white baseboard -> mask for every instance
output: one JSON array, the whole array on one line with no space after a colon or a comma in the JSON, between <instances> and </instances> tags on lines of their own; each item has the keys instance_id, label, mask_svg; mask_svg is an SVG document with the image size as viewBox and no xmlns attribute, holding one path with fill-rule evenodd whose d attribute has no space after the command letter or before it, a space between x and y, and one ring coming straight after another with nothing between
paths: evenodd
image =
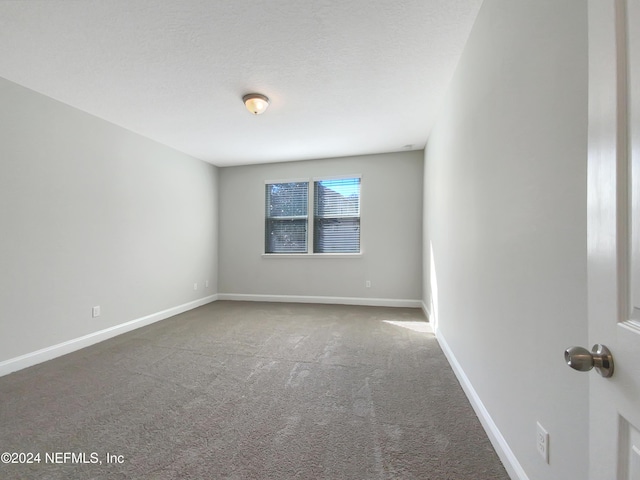
<instances>
[{"instance_id":1,"label":"white baseboard","mask_svg":"<svg viewBox=\"0 0 640 480\"><path fill-rule=\"evenodd\" d=\"M475 412L486 432L493 446L512 480L529 480L527 475L491 417L471 383L461 367L441 332L437 331L436 337L441 347L460 383Z\"/></svg>"},{"instance_id":2,"label":"white baseboard","mask_svg":"<svg viewBox=\"0 0 640 480\"><path fill-rule=\"evenodd\" d=\"M309 296L287 295L242 294L237 294L219 293L218 300L246 301L265 302L306 303L351 305L372 306L421 308L421 300L366 298L346 297Z\"/></svg>"},{"instance_id":3,"label":"white baseboard","mask_svg":"<svg viewBox=\"0 0 640 480\"><path fill-rule=\"evenodd\" d=\"M33 352L0 362L0 376L8 374L55 358L103 341L116 336L168 318L217 300L217 295L212 295L146 316L80 337Z\"/></svg>"},{"instance_id":4,"label":"white baseboard","mask_svg":"<svg viewBox=\"0 0 640 480\"><path fill-rule=\"evenodd\" d=\"M425 302L423 300L421 303L421 307L423 312L427 318L428 321L431 321L431 313L428 308Z\"/></svg>"}]
</instances>

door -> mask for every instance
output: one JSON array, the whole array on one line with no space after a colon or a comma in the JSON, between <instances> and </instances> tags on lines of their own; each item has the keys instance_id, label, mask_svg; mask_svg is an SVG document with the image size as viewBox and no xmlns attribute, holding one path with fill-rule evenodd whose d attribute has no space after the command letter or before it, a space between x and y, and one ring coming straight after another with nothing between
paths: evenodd
<instances>
[{"instance_id":1,"label":"door","mask_svg":"<svg viewBox=\"0 0 640 480\"><path fill-rule=\"evenodd\" d=\"M614 371L610 379L590 372L590 480L640 480L640 0L589 0L589 146L588 169L588 247L589 343L606 345L613 355Z\"/></svg>"}]
</instances>

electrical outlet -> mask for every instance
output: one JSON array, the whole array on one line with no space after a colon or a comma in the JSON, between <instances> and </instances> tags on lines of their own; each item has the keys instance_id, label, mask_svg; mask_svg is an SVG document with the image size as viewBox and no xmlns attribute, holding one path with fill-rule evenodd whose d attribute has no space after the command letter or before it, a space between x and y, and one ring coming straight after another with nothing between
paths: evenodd
<instances>
[{"instance_id":1,"label":"electrical outlet","mask_svg":"<svg viewBox=\"0 0 640 480\"><path fill-rule=\"evenodd\" d=\"M548 465L549 462L549 434L542 426L539 422L536 423L537 429L536 444L538 452Z\"/></svg>"},{"instance_id":2,"label":"electrical outlet","mask_svg":"<svg viewBox=\"0 0 640 480\"><path fill-rule=\"evenodd\" d=\"M371 282L370 280L366 280L365 285L366 288L371 288Z\"/></svg>"},{"instance_id":3,"label":"electrical outlet","mask_svg":"<svg viewBox=\"0 0 640 480\"><path fill-rule=\"evenodd\" d=\"M101 312L101 307L99 306L94 306L92 309L92 317L95 318L100 316Z\"/></svg>"},{"instance_id":4,"label":"electrical outlet","mask_svg":"<svg viewBox=\"0 0 640 480\"><path fill-rule=\"evenodd\" d=\"M209 280L206 280L205 283L205 288L208 288L209 286Z\"/></svg>"},{"instance_id":5,"label":"electrical outlet","mask_svg":"<svg viewBox=\"0 0 640 480\"><path fill-rule=\"evenodd\" d=\"M198 288L198 283L194 283L193 285L193 289L195 292Z\"/></svg>"}]
</instances>

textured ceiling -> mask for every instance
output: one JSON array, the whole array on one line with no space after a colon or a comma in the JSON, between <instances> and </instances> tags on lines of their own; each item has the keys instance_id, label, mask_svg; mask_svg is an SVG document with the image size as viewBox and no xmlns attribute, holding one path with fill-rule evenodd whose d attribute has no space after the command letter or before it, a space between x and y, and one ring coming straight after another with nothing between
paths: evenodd
<instances>
[{"instance_id":1,"label":"textured ceiling","mask_svg":"<svg viewBox=\"0 0 640 480\"><path fill-rule=\"evenodd\" d=\"M366 154L423 148L440 104L483 0L1 0L0 5L0 76L218 166ZM271 106L261 117L248 114L241 101L244 93L257 92L270 96Z\"/></svg>"}]
</instances>

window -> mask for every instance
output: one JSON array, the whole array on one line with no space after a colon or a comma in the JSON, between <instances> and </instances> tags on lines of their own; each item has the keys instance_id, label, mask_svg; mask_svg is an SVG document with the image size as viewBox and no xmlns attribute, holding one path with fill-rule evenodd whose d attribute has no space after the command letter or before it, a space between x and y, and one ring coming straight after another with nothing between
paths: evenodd
<instances>
[{"instance_id":1,"label":"window","mask_svg":"<svg viewBox=\"0 0 640 480\"><path fill-rule=\"evenodd\" d=\"M308 182L292 182L290 183L275 183L266 185L265 239L265 253L307 253L308 201Z\"/></svg>"},{"instance_id":2,"label":"window","mask_svg":"<svg viewBox=\"0 0 640 480\"><path fill-rule=\"evenodd\" d=\"M310 181L267 182L265 189L265 254L307 254L310 250L314 253L360 253L360 187L361 179L358 175L348 178L320 179L313 181L313 194L310 199ZM312 231L313 235L309 238L308 231ZM308 211L313 211L313 216L309 216Z\"/></svg>"},{"instance_id":3,"label":"window","mask_svg":"<svg viewBox=\"0 0 640 480\"><path fill-rule=\"evenodd\" d=\"M344 178L346 179L322 180L314 182L314 253L359 253L360 249L360 178Z\"/></svg>"}]
</instances>

